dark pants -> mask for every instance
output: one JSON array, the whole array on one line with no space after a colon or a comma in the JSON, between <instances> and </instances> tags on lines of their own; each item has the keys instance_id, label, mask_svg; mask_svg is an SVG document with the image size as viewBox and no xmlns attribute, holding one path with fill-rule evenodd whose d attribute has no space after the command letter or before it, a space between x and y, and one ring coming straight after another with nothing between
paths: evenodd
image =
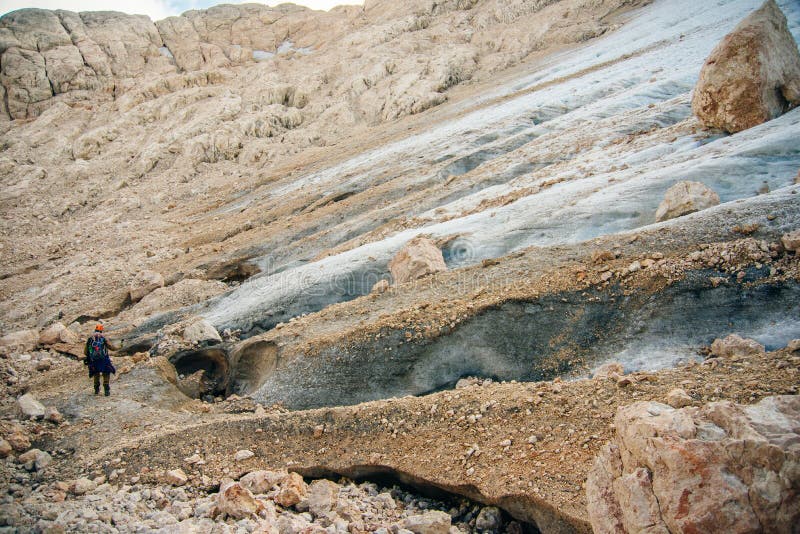
<instances>
[{"instance_id":1,"label":"dark pants","mask_svg":"<svg viewBox=\"0 0 800 534\"><path fill-rule=\"evenodd\" d=\"M109 383L110 377L110 373L102 373L104 390L107 396L110 388ZM100 373L93 375L93 380L95 393L99 393L100 383Z\"/></svg>"}]
</instances>

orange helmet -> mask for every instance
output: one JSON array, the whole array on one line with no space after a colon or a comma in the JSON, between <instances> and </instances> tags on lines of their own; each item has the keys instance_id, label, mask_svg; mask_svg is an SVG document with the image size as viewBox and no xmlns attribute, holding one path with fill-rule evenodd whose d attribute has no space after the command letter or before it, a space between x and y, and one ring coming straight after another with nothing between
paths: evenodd
<instances>
[{"instance_id":1,"label":"orange helmet","mask_svg":"<svg viewBox=\"0 0 800 534\"><path fill-rule=\"evenodd\" d=\"M104 326L102 324L98 324L97 326L96 324L95 331L97 332L101 332L104 330Z\"/></svg>"}]
</instances>

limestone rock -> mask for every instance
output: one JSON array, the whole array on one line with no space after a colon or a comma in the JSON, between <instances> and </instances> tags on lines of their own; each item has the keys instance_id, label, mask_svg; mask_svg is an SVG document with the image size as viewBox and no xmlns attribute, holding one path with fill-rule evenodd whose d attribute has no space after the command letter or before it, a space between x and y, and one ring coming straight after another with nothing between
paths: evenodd
<instances>
[{"instance_id":1,"label":"limestone rock","mask_svg":"<svg viewBox=\"0 0 800 534\"><path fill-rule=\"evenodd\" d=\"M182 392L187 396L194 399L201 399L205 395L213 391L213 382L208 378L204 369L201 369L190 375L177 378L177 385L181 392Z\"/></svg>"},{"instance_id":2,"label":"limestone rock","mask_svg":"<svg viewBox=\"0 0 800 534\"><path fill-rule=\"evenodd\" d=\"M800 248L800 229L798 229L783 235L781 239L781 242L786 249L790 251L797 252Z\"/></svg>"},{"instance_id":3,"label":"limestone rock","mask_svg":"<svg viewBox=\"0 0 800 534\"><path fill-rule=\"evenodd\" d=\"M609 362L602 365L595 370L593 374L593 378L598 379L605 379L610 378L616 376L620 376L624 375L624 368L622 364L618 362L614 361L613 362Z\"/></svg>"},{"instance_id":4,"label":"limestone rock","mask_svg":"<svg viewBox=\"0 0 800 534\"><path fill-rule=\"evenodd\" d=\"M308 509L314 516L319 517L336 508L338 501L339 485L328 480L323 479L312 482L309 486L308 495L307 499L308 503Z\"/></svg>"},{"instance_id":5,"label":"limestone rock","mask_svg":"<svg viewBox=\"0 0 800 534\"><path fill-rule=\"evenodd\" d=\"M800 520L800 497L796 491L797 475L800 464L796 450L800 425L800 397L794 396L767 397L756 405L738 405L729 401L712 403L700 408L675 409L657 402L639 402L619 409L615 418L617 436L601 450L587 479L587 509L595 533L670 532L791 532Z\"/></svg>"},{"instance_id":6,"label":"limestone rock","mask_svg":"<svg viewBox=\"0 0 800 534\"><path fill-rule=\"evenodd\" d=\"M185 458L184 457L184 462L188 464L189 465L202 465L206 464L202 457L198 454L195 454L189 457Z\"/></svg>"},{"instance_id":7,"label":"limestone rock","mask_svg":"<svg viewBox=\"0 0 800 534\"><path fill-rule=\"evenodd\" d=\"M423 237L415 237L404 246L390 261L389 266L395 285L418 279L427 275L447 270L441 251L430 239Z\"/></svg>"},{"instance_id":8,"label":"limestone rock","mask_svg":"<svg viewBox=\"0 0 800 534\"><path fill-rule=\"evenodd\" d=\"M431 511L424 514L409 517L403 520L402 526L416 534L448 534L451 526L451 518L449 514L439 511Z\"/></svg>"},{"instance_id":9,"label":"limestone rock","mask_svg":"<svg viewBox=\"0 0 800 534\"><path fill-rule=\"evenodd\" d=\"M52 457L46 452L36 449L31 449L18 457L17 460L19 463L26 464L26 469L39 471L43 469L52 462Z\"/></svg>"},{"instance_id":10,"label":"limestone rock","mask_svg":"<svg viewBox=\"0 0 800 534\"><path fill-rule=\"evenodd\" d=\"M681 408L689 406L693 403L692 397L687 394L686 391L681 388L673 388L667 395L667 403L674 408Z\"/></svg>"},{"instance_id":11,"label":"limestone rock","mask_svg":"<svg viewBox=\"0 0 800 534\"><path fill-rule=\"evenodd\" d=\"M46 407L44 418L48 421L56 424L60 424L64 419L62 414L54 407Z\"/></svg>"},{"instance_id":12,"label":"limestone rock","mask_svg":"<svg viewBox=\"0 0 800 534\"><path fill-rule=\"evenodd\" d=\"M4 458L10 455L14 451L11 445L8 441L4 439L0 439L0 458Z\"/></svg>"},{"instance_id":13,"label":"limestone rock","mask_svg":"<svg viewBox=\"0 0 800 534\"><path fill-rule=\"evenodd\" d=\"M13 449L18 452L26 450L31 447L31 442L28 436L20 430L16 430L6 436L6 439Z\"/></svg>"},{"instance_id":14,"label":"limestone rock","mask_svg":"<svg viewBox=\"0 0 800 534\"><path fill-rule=\"evenodd\" d=\"M2 83L7 88L8 111L12 118L27 118L36 116L49 106L49 100L56 95L74 92L79 100L81 93L87 91L105 92L114 89L114 77L127 78L148 72L161 73L176 68L159 54L158 48L163 44L152 22L145 16L110 12L78 13L35 9L21 9L0 17L0 30L7 39L0 47L2 54Z\"/></svg>"},{"instance_id":15,"label":"limestone rock","mask_svg":"<svg viewBox=\"0 0 800 534\"><path fill-rule=\"evenodd\" d=\"M604 250L595 250L591 252L591 259L592 263L596 264L600 264L605 262L615 260L615 255L612 251L608 250Z\"/></svg>"},{"instance_id":16,"label":"limestone rock","mask_svg":"<svg viewBox=\"0 0 800 534\"><path fill-rule=\"evenodd\" d=\"M23 395L17 399L17 404L20 411L25 418L33 418L40 419L44 417L46 410L43 404L37 400L34 396L28 393Z\"/></svg>"},{"instance_id":17,"label":"limestone rock","mask_svg":"<svg viewBox=\"0 0 800 534\"><path fill-rule=\"evenodd\" d=\"M381 294L386 292L390 288L390 284L388 280L382 279L375 283L372 288L370 292Z\"/></svg>"},{"instance_id":18,"label":"limestone rock","mask_svg":"<svg viewBox=\"0 0 800 534\"><path fill-rule=\"evenodd\" d=\"M279 493L275 496L274 501L281 506L286 507L294 506L307 496L308 488L302 477L298 474L293 472L288 475L281 483Z\"/></svg>"},{"instance_id":19,"label":"limestone rock","mask_svg":"<svg viewBox=\"0 0 800 534\"><path fill-rule=\"evenodd\" d=\"M657 209L655 218L658 223L708 208L720 204L719 196L711 189L702 183L687 181L682 181L674 185L668 189L663 200Z\"/></svg>"},{"instance_id":20,"label":"limestone rock","mask_svg":"<svg viewBox=\"0 0 800 534\"><path fill-rule=\"evenodd\" d=\"M46 328L40 333L38 342L42 345L51 345L61 343L73 344L79 341L77 334L67 328L66 326L59 322L55 322Z\"/></svg>"},{"instance_id":21,"label":"limestone rock","mask_svg":"<svg viewBox=\"0 0 800 534\"><path fill-rule=\"evenodd\" d=\"M475 522L475 528L480 532L489 532L491 533L500 532L502 524L502 512L496 507L489 506L482 508Z\"/></svg>"},{"instance_id":22,"label":"limestone rock","mask_svg":"<svg viewBox=\"0 0 800 534\"><path fill-rule=\"evenodd\" d=\"M164 286L164 279L162 275L156 272L147 270L139 272L129 286L129 293L131 302L136 302L142 299L142 298L156 289Z\"/></svg>"},{"instance_id":23,"label":"limestone rock","mask_svg":"<svg viewBox=\"0 0 800 534\"><path fill-rule=\"evenodd\" d=\"M314 530L314 526L302 515L282 514L277 520L276 524L278 533L299 533L310 532Z\"/></svg>"},{"instance_id":24,"label":"limestone rock","mask_svg":"<svg viewBox=\"0 0 800 534\"><path fill-rule=\"evenodd\" d=\"M774 0L767 0L762 6L747 17L714 49L702 68L694 93L692 104L693 111L704 124L733 133L752 127L777 117L800 103L800 54L794 39L788 29L786 18Z\"/></svg>"},{"instance_id":25,"label":"limestone rock","mask_svg":"<svg viewBox=\"0 0 800 534\"><path fill-rule=\"evenodd\" d=\"M220 512L236 519L242 519L251 517L257 514L265 506L261 502L257 500L249 490L241 486L241 484L234 482L230 482L222 487L217 498L217 507Z\"/></svg>"},{"instance_id":26,"label":"limestone rock","mask_svg":"<svg viewBox=\"0 0 800 534\"><path fill-rule=\"evenodd\" d=\"M80 478L70 482L68 488L69 492L75 495L83 495L90 492L95 490L97 486L95 482L86 478Z\"/></svg>"},{"instance_id":27,"label":"limestone rock","mask_svg":"<svg viewBox=\"0 0 800 534\"><path fill-rule=\"evenodd\" d=\"M234 458L235 461L238 462L244 461L251 458L255 456L253 452L249 450L240 450L235 453Z\"/></svg>"},{"instance_id":28,"label":"limestone rock","mask_svg":"<svg viewBox=\"0 0 800 534\"><path fill-rule=\"evenodd\" d=\"M718 357L728 357L763 354L765 353L765 347L754 340L742 337L736 334L731 334L723 339L715 339L711 346L711 354Z\"/></svg>"},{"instance_id":29,"label":"limestone rock","mask_svg":"<svg viewBox=\"0 0 800 534\"><path fill-rule=\"evenodd\" d=\"M188 482L188 478L182 469L178 468L179 469L170 470L166 471L164 478L165 482L174 486L183 486Z\"/></svg>"},{"instance_id":30,"label":"limestone rock","mask_svg":"<svg viewBox=\"0 0 800 534\"><path fill-rule=\"evenodd\" d=\"M23 352L30 351L34 349L38 343L39 335L36 330L22 330L10 333L0 338L0 350L7 352L14 352L12 351Z\"/></svg>"},{"instance_id":31,"label":"limestone rock","mask_svg":"<svg viewBox=\"0 0 800 534\"><path fill-rule=\"evenodd\" d=\"M205 319L201 319L192 323L184 329L183 336L184 341L192 344L211 343L221 343L222 339L214 326Z\"/></svg>"},{"instance_id":32,"label":"limestone rock","mask_svg":"<svg viewBox=\"0 0 800 534\"><path fill-rule=\"evenodd\" d=\"M263 494L271 491L274 487L282 482L289 474L285 471L277 471L258 470L249 473L240 479L240 483L242 486L255 494Z\"/></svg>"},{"instance_id":33,"label":"limestone rock","mask_svg":"<svg viewBox=\"0 0 800 534\"><path fill-rule=\"evenodd\" d=\"M792 339L787 345L787 350L791 352L796 352L800 351L800 339Z\"/></svg>"}]
</instances>

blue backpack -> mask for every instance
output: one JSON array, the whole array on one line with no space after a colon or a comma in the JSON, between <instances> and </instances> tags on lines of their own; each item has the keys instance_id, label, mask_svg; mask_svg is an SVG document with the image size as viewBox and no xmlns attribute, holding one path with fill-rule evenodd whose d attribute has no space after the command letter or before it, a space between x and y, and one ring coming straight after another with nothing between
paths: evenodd
<instances>
[{"instance_id":1,"label":"blue backpack","mask_svg":"<svg viewBox=\"0 0 800 534\"><path fill-rule=\"evenodd\" d=\"M108 351L105 338L102 336L97 337L93 336L89 338L88 349L88 357L90 362L95 362L103 359L108 356Z\"/></svg>"}]
</instances>

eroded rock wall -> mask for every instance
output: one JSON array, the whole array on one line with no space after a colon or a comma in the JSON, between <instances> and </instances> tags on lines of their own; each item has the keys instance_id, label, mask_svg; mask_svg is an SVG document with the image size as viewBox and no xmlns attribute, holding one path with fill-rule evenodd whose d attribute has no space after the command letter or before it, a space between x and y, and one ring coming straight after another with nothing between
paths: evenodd
<instances>
[{"instance_id":1,"label":"eroded rock wall","mask_svg":"<svg viewBox=\"0 0 800 534\"><path fill-rule=\"evenodd\" d=\"M366 7L342 6L325 13L287 3L273 8L257 4L221 5L205 10L193 10L154 23L148 17L108 11L75 13L61 10L21 9L0 17L0 61L2 65L3 115L14 120L36 117L56 99L71 101L92 100L107 92L117 96L137 86L139 78L249 65L274 58L317 54L316 68L286 75L306 91L325 89L355 100L319 108L340 123L348 107L354 120L380 121L416 113L445 102L447 89L468 80L484 66L492 70L509 66L536 49L559 44L579 42L603 33L610 27L588 12L566 17L574 2L553 0L532 2L517 0L510 5L496 0L479 6L474 1L405 3L377 2ZM510 37L496 40L498 26ZM539 17L541 24L530 25L530 17ZM613 11L614 5L602 9L602 14Z\"/></svg>"},{"instance_id":2,"label":"eroded rock wall","mask_svg":"<svg viewBox=\"0 0 800 534\"><path fill-rule=\"evenodd\" d=\"M0 19L0 62L2 69L0 80L6 91L7 96L3 111L13 119L33 118L51 105L52 98L69 93L74 100L97 98L96 92L114 92L116 80L136 77L146 74L165 74L175 69L169 60L158 51L163 42L154 24L146 16L109 12L94 12L78 13L37 9L24 9L9 13Z\"/></svg>"}]
</instances>

